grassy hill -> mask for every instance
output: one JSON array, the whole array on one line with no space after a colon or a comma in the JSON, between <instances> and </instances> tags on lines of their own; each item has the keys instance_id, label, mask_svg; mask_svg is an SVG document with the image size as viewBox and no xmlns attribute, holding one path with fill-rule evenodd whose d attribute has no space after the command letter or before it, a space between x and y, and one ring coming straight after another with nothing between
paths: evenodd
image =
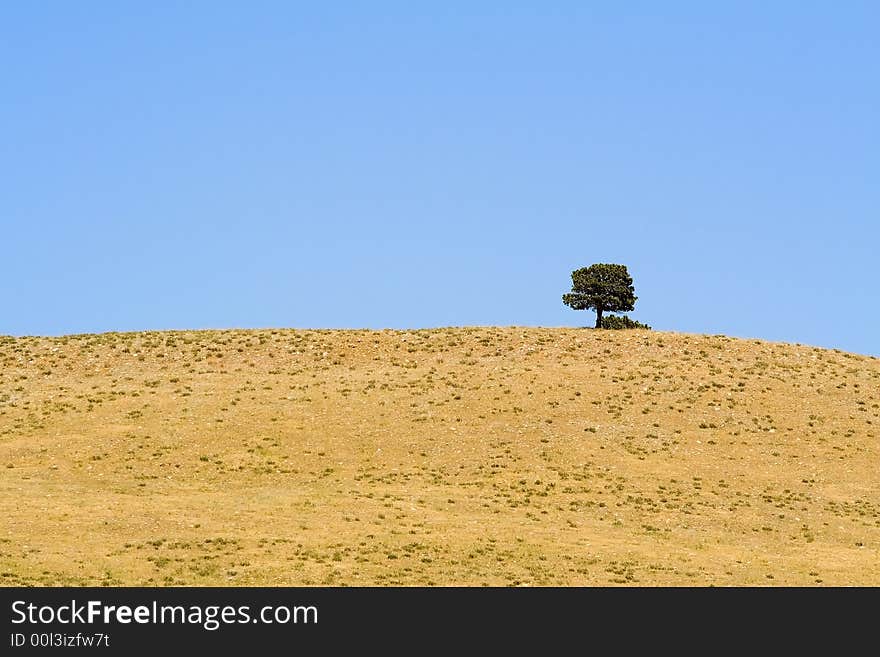
<instances>
[{"instance_id":1,"label":"grassy hill","mask_svg":"<svg viewBox=\"0 0 880 657\"><path fill-rule=\"evenodd\" d=\"M880 584L880 360L836 351L751 340L654 332L490 327L407 331L233 330L0 338L0 584L368 585L779 584Z\"/></svg>"}]
</instances>

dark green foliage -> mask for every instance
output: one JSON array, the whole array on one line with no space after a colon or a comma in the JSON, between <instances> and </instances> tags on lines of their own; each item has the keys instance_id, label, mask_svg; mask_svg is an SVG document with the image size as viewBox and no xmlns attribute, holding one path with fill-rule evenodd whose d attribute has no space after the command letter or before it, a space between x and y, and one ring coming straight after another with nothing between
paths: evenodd
<instances>
[{"instance_id":1,"label":"dark green foliage","mask_svg":"<svg viewBox=\"0 0 880 657\"><path fill-rule=\"evenodd\" d=\"M576 310L594 309L597 313L596 328L602 328L602 317L604 312L625 312L633 310L636 299L632 280L625 265L598 263L572 272L572 291L562 296L564 304Z\"/></svg>"},{"instance_id":2,"label":"dark green foliage","mask_svg":"<svg viewBox=\"0 0 880 657\"><path fill-rule=\"evenodd\" d=\"M650 331L651 327L647 325L634 320L625 315L620 316L616 315L608 315L603 317L601 328L606 329L646 329Z\"/></svg>"}]
</instances>

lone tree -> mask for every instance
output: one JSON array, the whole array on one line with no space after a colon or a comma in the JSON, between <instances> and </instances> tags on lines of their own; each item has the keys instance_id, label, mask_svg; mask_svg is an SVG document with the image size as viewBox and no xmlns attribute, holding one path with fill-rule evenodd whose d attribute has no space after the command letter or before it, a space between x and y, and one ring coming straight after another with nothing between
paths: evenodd
<instances>
[{"instance_id":1,"label":"lone tree","mask_svg":"<svg viewBox=\"0 0 880 657\"><path fill-rule=\"evenodd\" d=\"M564 304L576 310L594 309L596 313L596 328L602 328L603 312L624 312L633 310L636 299L632 280L625 265L615 264L595 264L572 271L572 292L563 295L562 299Z\"/></svg>"}]
</instances>

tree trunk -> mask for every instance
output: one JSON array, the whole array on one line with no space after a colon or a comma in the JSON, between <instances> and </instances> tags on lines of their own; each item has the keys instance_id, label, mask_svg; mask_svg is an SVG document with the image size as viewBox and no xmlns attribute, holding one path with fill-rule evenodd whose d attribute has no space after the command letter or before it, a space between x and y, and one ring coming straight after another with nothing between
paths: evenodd
<instances>
[{"instance_id":1,"label":"tree trunk","mask_svg":"<svg viewBox=\"0 0 880 657\"><path fill-rule=\"evenodd\" d=\"M596 310L597 315L596 316L596 321L595 328L600 329L598 328L602 328L602 324L603 310L601 307L597 307Z\"/></svg>"}]
</instances>

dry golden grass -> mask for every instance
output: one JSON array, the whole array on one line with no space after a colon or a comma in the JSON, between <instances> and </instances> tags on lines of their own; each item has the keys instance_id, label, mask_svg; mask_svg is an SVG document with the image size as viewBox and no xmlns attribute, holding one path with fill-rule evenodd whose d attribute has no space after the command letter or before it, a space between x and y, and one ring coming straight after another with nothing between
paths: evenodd
<instances>
[{"instance_id":1,"label":"dry golden grass","mask_svg":"<svg viewBox=\"0 0 880 657\"><path fill-rule=\"evenodd\" d=\"M647 332L487 327L407 331L236 330L87 335L52 338L0 338L0 584L13 585L73 584L176 585L609 585L880 584L880 409L880 359L815 348L722 337Z\"/></svg>"}]
</instances>

